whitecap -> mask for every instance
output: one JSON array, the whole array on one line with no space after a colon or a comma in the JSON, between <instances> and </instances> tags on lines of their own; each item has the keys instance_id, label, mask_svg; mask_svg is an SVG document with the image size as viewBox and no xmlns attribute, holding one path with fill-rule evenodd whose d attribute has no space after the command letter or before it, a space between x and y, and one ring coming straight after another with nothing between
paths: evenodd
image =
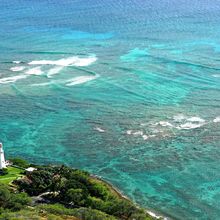
<instances>
[{"instance_id":1,"label":"whitecap","mask_svg":"<svg viewBox=\"0 0 220 220\"><path fill-rule=\"evenodd\" d=\"M204 125L204 123L196 123L189 122L182 124L179 126L175 128L182 130L180 129L187 130L198 128Z\"/></svg>"},{"instance_id":2,"label":"whitecap","mask_svg":"<svg viewBox=\"0 0 220 220\"><path fill-rule=\"evenodd\" d=\"M82 76L76 77L72 79L67 81L66 86L72 86L85 83L92 80L96 79L98 76L99 75L94 75L96 76Z\"/></svg>"},{"instance_id":3,"label":"whitecap","mask_svg":"<svg viewBox=\"0 0 220 220\"><path fill-rule=\"evenodd\" d=\"M158 124L164 127L173 127L173 126L170 122L164 121L160 121Z\"/></svg>"},{"instance_id":4,"label":"whitecap","mask_svg":"<svg viewBox=\"0 0 220 220\"><path fill-rule=\"evenodd\" d=\"M145 135L142 135L142 138L145 140L149 139L149 136Z\"/></svg>"},{"instance_id":5,"label":"whitecap","mask_svg":"<svg viewBox=\"0 0 220 220\"><path fill-rule=\"evenodd\" d=\"M23 66L14 66L16 67L11 67L10 70L14 72L16 72L24 70L26 68Z\"/></svg>"},{"instance_id":6,"label":"whitecap","mask_svg":"<svg viewBox=\"0 0 220 220\"><path fill-rule=\"evenodd\" d=\"M143 131L137 131L132 133L134 134L132 135L137 136L142 136L143 135Z\"/></svg>"},{"instance_id":7,"label":"whitecap","mask_svg":"<svg viewBox=\"0 0 220 220\"><path fill-rule=\"evenodd\" d=\"M25 73L29 75L42 75L43 74L43 70L42 72L41 67L36 67L32 68L26 71Z\"/></svg>"},{"instance_id":8,"label":"whitecap","mask_svg":"<svg viewBox=\"0 0 220 220\"><path fill-rule=\"evenodd\" d=\"M22 62L20 61L14 61L11 63L19 64Z\"/></svg>"},{"instance_id":9,"label":"whitecap","mask_svg":"<svg viewBox=\"0 0 220 220\"><path fill-rule=\"evenodd\" d=\"M41 83L31 84L31 86L35 87L35 86L37 87L40 86L38 87L42 86L46 86L52 84L52 82L44 82L46 83Z\"/></svg>"},{"instance_id":10,"label":"whitecap","mask_svg":"<svg viewBox=\"0 0 220 220\"><path fill-rule=\"evenodd\" d=\"M132 134L132 130L128 130L126 131L127 135L131 135Z\"/></svg>"},{"instance_id":11,"label":"whitecap","mask_svg":"<svg viewBox=\"0 0 220 220\"><path fill-rule=\"evenodd\" d=\"M140 161L140 160L133 157L130 157L130 160L136 161Z\"/></svg>"},{"instance_id":12,"label":"whitecap","mask_svg":"<svg viewBox=\"0 0 220 220\"><path fill-rule=\"evenodd\" d=\"M96 60L97 62L97 58L95 57L91 57L89 58L78 58L78 60L74 63L72 64L75 66L80 66L78 67L87 66L95 62Z\"/></svg>"},{"instance_id":13,"label":"whitecap","mask_svg":"<svg viewBox=\"0 0 220 220\"><path fill-rule=\"evenodd\" d=\"M140 126L142 126L142 127L147 125L147 123L141 123Z\"/></svg>"},{"instance_id":14,"label":"whitecap","mask_svg":"<svg viewBox=\"0 0 220 220\"><path fill-rule=\"evenodd\" d=\"M152 138L156 137L156 135L148 135L144 134L143 136L142 134L142 138L145 140L149 140L147 139Z\"/></svg>"},{"instance_id":15,"label":"whitecap","mask_svg":"<svg viewBox=\"0 0 220 220\"><path fill-rule=\"evenodd\" d=\"M0 83L3 84L12 83L17 81L18 80L24 79L28 77L25 75L19 75L17 76L8 77L0 79Z\"/></svg>"},{"instance_id":16,"label":"whitecap","mask_svg":"<svg viewBox=\"0 0 220 220\"><path fill-rule=\"evenodd\" d=\"M188 118L187 121L192 122L197 122L204 123L205 121L205 120L199 117L190 117L192 118Z\"/></svg>"},{"instance_id":17,"label":"whitecap","mask_svg":"<svg viewBox=\"0 0 220 220\"><path fill-rule=\"evenodd\" d=\"M66 66L79 66L79 67L83 66L87 66L95 62L98 59L94 56L89 57L85 58L81 58L76 56L72 56L74 57L65 58L57 60L40 60L32 61L27 64L32 65L49 65Z\"/></svg>"},{"instance_id":18,"label":"whitecap","mask_svg":"<svg viewBox=\"0 0 220 220\"><path fill-rule=\"evenodd\" d=\"M217 117L212 121L215 123L219 123L220 121L220 116L218 117Z\"/></svg>"},{"instance_id":19,"label":"whitecap","mask_svg":"<svg viewBox=\"0 0 220 220\"><path fill-rule=\"evenodd\" d=\"M104 133L105 131L105 130L99 127L95 127L94 130L99 131L97 132Z\"/></svg>"},{"instance_id":20,"label":"whitecap","mask_svg":"<svg viewBox=\"0 0 220 220\"><path fill-rule=\"evenodd\" d=\"M57 66L59 67L55 67L49 70L47 76L48 78L53 77L51 76L57 74L64 68L61 66Z\"/></svg>"}]
</instances>

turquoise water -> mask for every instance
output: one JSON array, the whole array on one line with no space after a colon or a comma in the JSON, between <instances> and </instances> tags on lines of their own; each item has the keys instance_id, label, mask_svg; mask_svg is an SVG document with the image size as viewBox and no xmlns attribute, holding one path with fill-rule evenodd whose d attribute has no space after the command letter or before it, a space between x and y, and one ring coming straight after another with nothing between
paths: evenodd
<instances>
[{"instance_id":1,"label":"turquoise water","mask_svg":"<svg viewBox=\"0 0 220 220\"><path fill-rule=\"evenodd\" d=\"M7 157L20 156L37 163L63 163L90 171L110 181L123 192L139 204L175 219L209 219L216 220L220 218L220 48L220 1L209 0L159 0L154 1L132 0L67 0L60 2L53 0L0 0L0 7L0 113L1 119L0 134L1 140L4 144Z\"/></svg>"}]
</instances>

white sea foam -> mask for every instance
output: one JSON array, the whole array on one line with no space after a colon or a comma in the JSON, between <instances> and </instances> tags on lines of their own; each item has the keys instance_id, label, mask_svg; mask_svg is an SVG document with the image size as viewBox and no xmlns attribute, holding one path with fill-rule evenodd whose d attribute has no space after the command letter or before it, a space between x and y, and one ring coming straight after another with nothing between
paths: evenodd
<instances>
[{"instance_id":1,"label":"white sea foam","mask_svg":"<svg viewBox=\"0 0 220 220\"><path fill-rule=\"evenodd\" d=\"M75 63L72 64L75 66L86 66L90 65L96 61L97 61L97 58L95 57L91 57L89 58L78 58Z\"/></svg>"},{"instance_id":2,"label":"white sea foam","mask_svg":"<svg viewBox=\"0 0 220 220\"><path fill-rule=\"evenodd\" d=\"M186 120L190 122L195 122L204 123L205 121L205 120L199 117L191 117Z\"/></svg>"},{"instance_id":3,"label":"white sea foam","mask_svg":"<svg viewBox=\"0 0 220 220\"><path fill-rule=\"evenodd\" d=\"M96 76L82 76L76 77L72 79L67 81L66 86L72 86L85 83L92 80L96 79L98 76L99 75L94 75Z\"/></svg>"},{"instance_id":4,"label":"white sea foam","mask_svg":"<svg viewBox=\"0 0 220 220\"><path fill-rule=\"evenodd\" d=\"M181 124L181 125L176 127L176 128L182 130L180 129L187 130L198 128L204 125L204 123L197 123L187 122L183 124Z\"/></svg>"},{"instance_id":5,"label":"white sea foam","mask_svg":"<svg viewBox=\"0 0 220 220\"><path fill-rule=\"evenodd\" d=\"M29 75L42 75L43 74L43 70L42 72L41 67L36 67L32 68L26 71L25 73Z\"/></svg>"},{"instance_id":6,"label":"white sea foam","mask_svg":"<svg viewBox=\"0 0 220 220\"><path fill-rule=\"evenodd\" d=\"M130 160L136 161L140 161L140 160L133 157L130 157Z\"/></svg>"},{"instance_id":7,"label":"white sea foam","mask_svg":"<svg viewBox=\"0 0 220 220\"><path fill-rule=\"evenodd\" d=\"M44 82L46 83L41 83L31 84L31 86L36 87L37 87L40 86L38 87L42 86L46 86L52 84L54 82Z\"/></svg>"},{"instance_id":8,"label":"white sea foam","mask_svg":"<svg viewBox=\"0 0 220 220\"><path fill-rule=\"evenodd\" d=\"M94 56L89 57L85 58L81 58L76 56L72 56L74 57L65 58L57 60L40 60L32 61L27 64L32 65L49 65L66 66L79 66L79 67L83 66L87 66L95 62L98 59Z\"/></svg>"},{"instance_id":9,"label":"white sea foam","mask_svg":"<svg viewBox=\"0 0 220 220\"><path fill-rule=\"evenodd\" d=\"M142 135L142 138L145 140L149 139L149 136L145 135Z\"/></svg>"},{"instance_id":10,"label":"white sea foam","mask_svg":"<svg viewBox=\"0 0 220 220\"><path fill-rule=\"evenodd\" d=\"M176 128L181 130L182 129L186 130L198 128L206 124L206 121L203 119L199 117L193 116L195 117L185 118L185 119L183 124L176 126Z\"/></svg>"},{"instance_id":11,"label":"white sea foam","mask_svg":"<svg viewBox=\"0 0 220 220\"><path fill-rule=\"evenodd\" d=\"M133 135L135 137L139 137L139 136L143 138L143 140L145 140L149 139L150 136L149 136L145 134L144 133L144 132L140 130L141 131L136 131L128 130L126 131L127 135Z\"/></svg>"},{"instance_id":12,"label":"white sea foam","mask_svg":"<svg viewBox=\"0 0 220 220\"><path fill-rule=\"evenodd\" d=\"M169 122L170 121L160 121L157 123L152 124L154 128L154 129L159 127L157 126L175 128L181 130L194 129L202 126L206 124L206 121L203 119L197 116L189 117L182 115L184 114L181 114L173 116L173 121ZM156 133L155 131L154 133ZM162 131L163 133L163 130Z\"/></svg>"},{"instance_id":13,"label":"white sea foam","mask_svg":"<svg viewBox=\"0 0 220 220\"><path fill-rule=\"evenodd\" d=\"M25 75L17 75L19 76L15 76L3 78L0 79L0 83L3 84L12 83L17 81L18 80L24 79L28 77Z\"/></svg>"},{"instance_id":14,"label":"white sea foam","mask_svg":"<svg viewBox=\"0 0 220 220\"><path fill-rule=\"evenodd\" d=\"M154 218L158 219L169 220L167 218L156 214L156 213L153 212L148 210L147 213Z\"/></svg>"},{"instance_id":15,"label":"white sea foam","mask_svg":"<svg viewBox=\"0 0 220 220\"><path fill-rule=\"evenodd\" d=\"M64 68L62 66L58 66L58 67L51 68L48 72L47 76L48 78L53 77L51 76L57 74Z\"/></svg>"},{"instance_id":16,"label":"white sea foam","mask_svg":"<svg viewBox=\"0 0 220 220\"><path fill-rule=\"evenodd\" d=\"M18 64L22 63L20 62L22 61L13 61L13 63Z\"/></svg>"},{"instance_id":17,"label":"white sea foam","mask_svg":"<svg viewBox=\"0 0 220 220\"><path fill-rule=\"evenodd\" d=\"M105 130L99 127L95 127L94 130L99 131L97 132L104 133L105 131Z\"/></svg>"},{"instance_id":18,"label":"white sea foam","mask_svg":"<svg viewBox=\"0 0 220 220\"><path fill-rule=\"evenodd\" d=\"M164 121L160 121L158 124L164 127L173 127L173 126L170 122Z\"/></svg>"},{"instance_id":19,"label":"white sea foam","mask_svg":"<svg viewBox=\"0 0 220 220\"><path fill-rule=\"evenodd\" d=\"M11 67L10 70L14 72L23 71L25 68L25 66L14 66L16 67Z\"/></svg>"},{"instance_id":20,"label":"white sea foam","mask_svg":"<svg viewBox=\"0 0 220 220\"><path fill-rule=\"evenodd\" d=\"M143 131L136 131L132 133L134 134L132 135L137 136L142 136L143 135Z\"/></svg>"},{"instance_id":21,"label":"white sea foam","mask_svg":"<svg viewBox=\"0 0 220 220\"><path fill-rule=\"evenodd\" d=\"M215 123L220 123L220 116L218 117L217 117L212 121Z\"/></svg>"},{"instance_id":22,"label":"white sea foam","mask_svg":"<svg viewBox=\"0 0 220 220\"><path fill-rule=\"evenodd\" d=\"M126 131L127 135L131 135L132 134L132 130L128 130Z\"/></svg>"},{"instance_id":23,"label":"white sea foam","mask_svg":"<svg viewBox=\"0 0 220 220\"><path fill-rule=\"evenodd\" d=\"M140 126L143 126L141 127L148 125L147 123L141 123Z\"/></svg>"},{"instance_id":24,"label":"white sea foam","mask_svg":"<svg viewBox=\"0 0 220 220\"><path fill-rule=\"evenodd\" d=\"M149 135L143 134L142 137L144 140L147 140L151 138L156 137L156 135Z\"/></svg>"}]
</instances>

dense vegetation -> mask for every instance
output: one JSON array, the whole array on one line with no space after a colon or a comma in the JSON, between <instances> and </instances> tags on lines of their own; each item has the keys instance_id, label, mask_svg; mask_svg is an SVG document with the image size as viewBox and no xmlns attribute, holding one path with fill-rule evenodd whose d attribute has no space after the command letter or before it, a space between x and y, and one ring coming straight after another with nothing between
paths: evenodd
<instances>
[{"instance_id":1,"label":"dense vegetation","mask_svg":"<svg viewBox=\"0 0 220 220\"><path fill-rule=\"evenodd\" d=\"M26 193L15 193L11 192L7 186L8 185L2 184L0 184L0 213L1 213L6 210L17 211L23 208L27 205L30 204L31 200L30 197L28 197Z\"/></svg>"},{"instance_id":2,"label":"dense vegetation","mask_svg":"<svg viewBox=\"0 0 220 220\"><path fill-rule=\"evenodd\" d=\"M10 160L11 164L12 162L14 166L17 166L23 168L28 168L30 165L27 161L21 158L11 158Z\"/></svg>"},{"instance_id":3,"label":"dense vegetation","mask_svg":"<svg viewBox=\"0 0 220 220\"><path fill-rule=\"evenodd\" d=\"M82 171L64 166L38 166L36 171L31 172L27 172L24 177L12 182L16 187L16 192L11 192L6 186L2 185L0 187L0 202L1 212L0 219L14 219L14 215L18 219L27 219L32 215L37 217L34 219L60 219L105 220L114 220L118 219L131 220L145 220L152 219L142 209L138 208L130 201L121 197L117 192L104 182L90 176L89 172Z\"/></svg>"}]
</instances>

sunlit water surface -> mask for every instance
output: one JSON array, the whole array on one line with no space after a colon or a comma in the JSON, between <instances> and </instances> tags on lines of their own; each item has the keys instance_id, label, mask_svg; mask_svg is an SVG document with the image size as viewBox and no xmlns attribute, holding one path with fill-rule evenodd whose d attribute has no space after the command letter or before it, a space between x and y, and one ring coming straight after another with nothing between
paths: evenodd
<instances>
[{"instance_id":1,"label":"sunlit water surface","mask_svg":"<svg viewBox=\"0 0 220 220\"><path fill-rule=\"evenodd\" d=\"M133 0L67 0L63 1L47 0L0 0L0 7L0 124L0 138L4 144L7 157L20 156L36 163L62 163L87 170L101 176L112 183L128 196L144 207L150 208L175 219L205 219L218 220L220 216L220 45L220 0L157 0L153 1Z\"/></svg>"}]
</instances>

